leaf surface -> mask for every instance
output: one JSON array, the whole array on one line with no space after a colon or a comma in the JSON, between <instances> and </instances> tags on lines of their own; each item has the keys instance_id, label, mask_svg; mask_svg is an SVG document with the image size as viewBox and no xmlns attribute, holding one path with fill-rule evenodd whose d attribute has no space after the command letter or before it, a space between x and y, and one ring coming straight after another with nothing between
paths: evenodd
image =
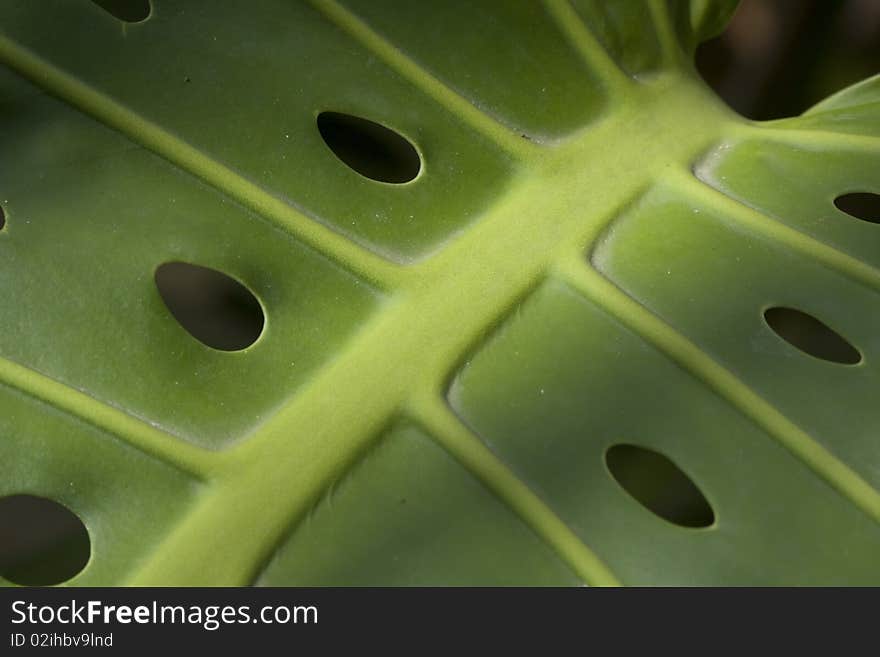
<instances>
[{"instance_id":1,"label":"leaf surface","mask_svg":"<svg viewBox=\"0 0 880 657\"><path fill-rule=\"evenodd\" d=\"M0 496L29 494L57 500L80 516L90 534L92 559L69 584L281 585L880 584L880 417L872 400L880 379L880 226L837 209L834 199L846 193L880 194L880 103L876 77L832 97L798 117L759 125L732 114L700 81L689 61L698 42L720 31L734 4L704 0L393 3L389 1L229 2L151 0L147 19L120 2L1 0L0 10L0 200L6 222L0 233ZM223 273L255 298L266 321L256 342L238 351L214 350L176 320L155 284L156 269L173 261ZM646 495L669 495L662 472L635 462L626 478L610 472L606 455L617 444L654 454L712 509L713 524L689 526L655 514ZM859 355L848 364L816 358L767 324L765 312L789 307L831 331ZM400 138L373 152L418 154L418 173L384 182L357 158L358 143L386 139L388 129ZM318 127L320 115L344 118L346 132L329 136ZM622 485L644 476L636 497Z\"/></svg>"}]
</instances>

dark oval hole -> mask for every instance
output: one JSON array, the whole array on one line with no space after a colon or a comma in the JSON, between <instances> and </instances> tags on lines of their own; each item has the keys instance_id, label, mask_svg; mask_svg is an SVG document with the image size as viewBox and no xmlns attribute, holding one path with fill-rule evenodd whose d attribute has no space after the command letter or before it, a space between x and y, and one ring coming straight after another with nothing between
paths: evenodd
<instances>
[{"instance_id":1,"label":"dark oval hole","mask_svg":"<svg viewBox=\"0 0 880 657\"><path fill-rule=\"evenodd\" d=\"M828 361L849 365L858 363L862 360L859 351L840 335L819 320L806 313L792 308L776 307L767 309L763 315L768 325L777 335L796 348L812 356Z\"/></svg>"},{"instance_id":2,"label":"dark oval hole","mask_svg":"<svg viewBox=\"0 0 880 657\"><path fill-rule=\"evenodd\" d=\"M868 192L854 192L838 196L834 201L835 206L840 210L853 217L867 222L876 223L880 223L880 194Z\"/></svg>"},{"instance_id":3,"label":"dark oval hole","mask_svg":"<svg viewBox=\"0 0 880 657\"><path fill-rule=\"evenodd\" d=\"M213 269L182 262L169 262L160 266L155 272L155 282L162 298L174 318L194 337L208 346L219 350L234 351L243 349L254 343L262 332L265 319L261 305L254 295L243 285L229 276Z\"/></svg>"},{"instance_id":4,"label":"dark oval hole","mask_svg":"<svg viewBox=\"0 0 880 657\"><path fill-rule=\"evenodd\" d=\"M708 527L714 523L714 512L705 497L687 475L665 456L655 451L629 444L617 444L608 449L605 456L607 467L618 484L647 509L668 521L684 527Z\"/></svg>"},{"instance_id":5,"label":"dark oval hole","mask_svg":"<svg viewBox=\"0 0 880 657\"><path fill-rule=\"evenodd\" d=\"M151 6L149 0L91 0L97 5L121 21L131 23L135 23L143 21L147 19L151 12Z\"/></svg>"},{"instance_id":6,"label":"dark oval hole","mask_svg":"<svg viewBox=\"0 0 880 657\"><path fill-rule=\"evenodd\" d=\"M5 212L2 206L0 206L0 231L4 228L6 223L6 219Z\"/></svg>"},{"instance_id":7,"label":"dark oval hole","mask_svg":"<svg viewBox=\"0 0 880 657\"><path fill-rule=\"evenodd\" d=\"M345 114L327 111L320 114L317 118L317 125L321 136L327 145L340 160L363 176L377 181L398 184L409 182L417 176L421 167L421 160L415 148L408 140L392 130L369 120Z\"/></svg>"},{"instance_id":8,"label":"dark oval hole","mask_svg":"<svg viewBox=\"0 0 880 657\"><path fill-rule=\"evenodd\" d=\"M82 521L71 511L61 504L48 499L31 495L21 494L0 498L0 575L13 583L26 586L49 586L67 581L83 570L89 561L91 549L89 535Z\"/></svg>"}]
</instances>

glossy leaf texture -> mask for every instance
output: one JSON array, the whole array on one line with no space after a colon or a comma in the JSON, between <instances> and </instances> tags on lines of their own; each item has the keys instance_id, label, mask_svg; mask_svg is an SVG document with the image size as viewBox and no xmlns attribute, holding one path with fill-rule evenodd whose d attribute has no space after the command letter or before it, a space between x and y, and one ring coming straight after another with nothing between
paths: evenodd
<instances>
[{"instance_id":1,"label":"glossy leaf texture","mask_svg":"<svg viewBox=\"0 0 880 657\"><path fill-rule=\"evenodd\" d=\"M754 124L730 112L699 80L690 61L697 42L721 31L734 3L697 0L398 3L388 0L229 2L156 0L134 3L81 0L0 0L0 359L0 499L28 496L50 500L75 514L87 530L91 557L69 585L707 585L880 584L880 413L880 225L840 209L837 199L880 195L880 77L865 81L794 118ZM177 297L166 288L168 264L199 275ZM808 341L778 327L779 308L813 331ZM224 322L248 321L238 342L215 341ZM840 341L836 360L815 346L824 334Z\"/></svg>"}]
</instances>

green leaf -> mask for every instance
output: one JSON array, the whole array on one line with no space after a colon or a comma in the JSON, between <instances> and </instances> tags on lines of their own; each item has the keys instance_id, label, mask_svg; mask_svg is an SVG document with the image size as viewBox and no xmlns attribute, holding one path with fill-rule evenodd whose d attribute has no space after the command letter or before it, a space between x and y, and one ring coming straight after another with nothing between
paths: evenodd
<instances>
[{"instance_id":1,"label":"green leaf","mask_svg":"<svg viewBox=\"0 0 880 657\"><path fill-rule=\"evenodd\" d=\"M843 194L880 195L880 112L876 78L834 96L802 116L759 125L731 113L699 80L690 61L697 42L717 33L734 8L727 0L396 3L389 0L230 2L153 0L143 21L143 1L0 0L0 274L0 496L33 495L57 501L78 515L90 533L91 559L70 585L880 584L880 421L874 401L880 375L880 226L834 207ZM192 306L156 286L156 271L168 262L190 279ZM248 340L204 344L227 321ZM234 324L256 314L258 337ZM814 346L839 339L838 353Z\"/></svg>"}]
</instances>

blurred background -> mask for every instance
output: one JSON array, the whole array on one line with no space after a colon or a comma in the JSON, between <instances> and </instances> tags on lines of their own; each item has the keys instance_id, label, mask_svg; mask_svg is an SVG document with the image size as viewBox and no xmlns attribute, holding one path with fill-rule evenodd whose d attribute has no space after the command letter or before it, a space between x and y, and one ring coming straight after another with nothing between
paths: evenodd
<instances>
[{"instance_id":1,"label":"blurred background","mask_svg":"<svg viewBox=\"0 0 880 657\"><path fill-rule=\"evenodd\" d=\"M880 72L880 0L742 0L728 27L720 36L701 45L697 52L697 68L704 78L733 109L751 119L766 120L797 115L829 95L853 83Z\"/></svg>"}]
</instances>

